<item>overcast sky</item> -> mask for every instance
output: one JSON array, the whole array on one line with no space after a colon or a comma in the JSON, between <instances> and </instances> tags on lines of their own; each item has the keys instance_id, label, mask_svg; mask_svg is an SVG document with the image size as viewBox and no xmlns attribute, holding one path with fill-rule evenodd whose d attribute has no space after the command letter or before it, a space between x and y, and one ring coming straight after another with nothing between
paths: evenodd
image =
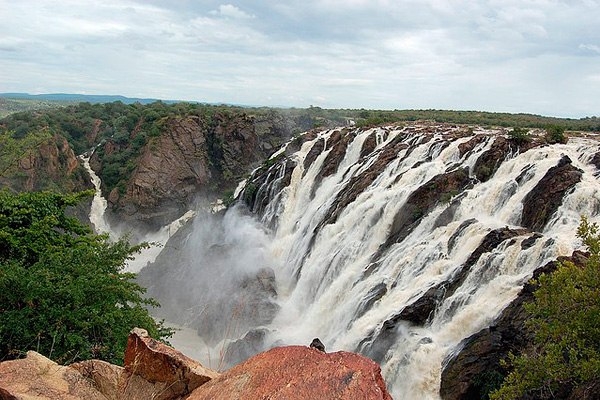
<instances>
[{"instance_id":1,"label":"overcast sky","mask_svg":"<svg viewBox=\"0 0 600 400\"><path fill-rule=\"evenodd\" d=\"M600 0L393 0L264 0L246 1L224 0L0 0L0 92L115 94L129 96L275 106L396 109L425 108L520 112L569 117L600 116Z\"/></svg>"}]
</instances>

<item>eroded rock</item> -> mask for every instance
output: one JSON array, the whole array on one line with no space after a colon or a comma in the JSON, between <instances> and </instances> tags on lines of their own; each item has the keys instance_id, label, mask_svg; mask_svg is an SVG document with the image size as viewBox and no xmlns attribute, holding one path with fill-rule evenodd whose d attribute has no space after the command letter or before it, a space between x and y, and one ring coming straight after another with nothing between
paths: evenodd
<instances>
[{"instance_id":1,"label":"eroded rock","mask_svg":"<svg viewBox=\"0 0 600 400\"><path fill-rule=\"evenodd\" d=\"M269 399L274 400L327 399L367 400L374 399L391 399L381 375L379 365L365 357L352 353L345 352L325 353L305 346L290 346L275 348L255 356L226 372L219 377L195 390L187 400Z\"/></svg>"},{"instance_id":2,"label":"eroded rock","mask_svg":"<svg viewBox=\"0 0 600 400\"><path fill-rule=\"evenodd\" d=\"M152 383L159 382L165 385L158 399L170 399L186 395L201 385L219 376L218 373L204 367L199 363L168 346L149 337L145 330L137 328L130 333L125 354L124 371L130 375L136 375Z\"/></svg>"},{"instance_id":3,"label":"eroded rock","mask_svg":"<svg viewBox=\"0 0 600 400\"><path fill-rule=\"evenodd\" d=\"M26 358L0 363L0 399L5 400L45 399L62 400L75 400L79 399L96 400L105 400L110 399L97 390L91 382L75 369L60 365L33 351L28 351Z\"/></svg>"},{"instance_id":4,"label":"eroded rock","mask_svg":"<svg viewBox=\"0 0 600 400\"><path fill-rule=\"evenodd\" d=\"M557 165L549 169L545 175L531 191L527 194L523 200L523 208L521 225L535 231L542 231L545 226L562 203L564 197L575 185L581 181L583 171L573 166L568 156L564 156Z\"/></svg>"}]
</instances>

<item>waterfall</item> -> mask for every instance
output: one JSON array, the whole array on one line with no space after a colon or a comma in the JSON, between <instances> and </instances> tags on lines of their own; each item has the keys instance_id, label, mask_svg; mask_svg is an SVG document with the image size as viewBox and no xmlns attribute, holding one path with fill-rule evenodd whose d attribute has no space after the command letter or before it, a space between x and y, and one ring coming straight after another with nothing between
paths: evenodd
<instances>
[{"instance_id":1,"label":"waterfall","mask_svg":"<svg viewBox=\"0 0 600 400\"><path fill-rule=\"evenodd\" d=\"M328 351L345 350L362 352L379 362L392 395L399 399L437 399L443 360L457 350L461 340L488 326L512 300L537 267L582 247L575 235L581 214L586 214L592 223L600 221L600 183L594 175L598 171L588 162L599 149L597 141L573 137L569 143L535 147L525 151L513 149L505 154L488 180L477 179L478 160L503 136L502 130L480 129L467 133L460 127L414 125L349 131L350 139L335 172L327 175L323 173L337 144L330 144L335 130L324 130L284 162L294 162L287 185L282 185L283 173L290 165L276 164L266 173L270 178L259 181L253 175L247 183L255 182L258 201L266 204L257 211L265 225L271 228L271 255L274 260L280 310L268 327L267 344L308 344L313 337L320 337ZM573 166L582 171L581 181L565 194L561 204L540 233L523 229L521 223L524 198L564 156L569 156ZM446 173L459 177L464 169L468 182L422 210L414 205L415 193ZM426 299L428 291L436 294L431 313L418 323L401 317L418 299ZM472 258L487 234L504 228L516 233L490 250ZM311 162L307 162L319 140L326 144ZM364 150L369 142L373 147L369 153Z\"/></svg>"},{"instance_id":2,"label":"waterfall","mask_svg":"<svg viewBox=\"0 0 600 400\"><path fill-rule=\"evenodd\" d=\"M107 200L102 196L101 187L101 180L99 177L91 167L89 162L92 154L90 151L89 153L85 153L79 156L82 162L84 167L89 174L93 185L95 189L95 191L91 206L89 217L90 221L95 229L96 233L111 233L112 231L105 217L105 213L107 208Z\"/></svg>"}]
</instances>

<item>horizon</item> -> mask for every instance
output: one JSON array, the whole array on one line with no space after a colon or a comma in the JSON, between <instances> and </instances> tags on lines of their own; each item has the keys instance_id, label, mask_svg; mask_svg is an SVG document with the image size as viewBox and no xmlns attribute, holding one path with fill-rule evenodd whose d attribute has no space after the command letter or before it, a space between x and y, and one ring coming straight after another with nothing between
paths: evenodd
<instances>
[{"instance_id":1,"label":"horizon","mask_svg":"<svg viewBox=\"0 0 600 400\"><path fill-rule=\"evenodd\" d=\"M552 118L570 120L582 120L590 118L600 118L600 116L592 115L588 115L581 117L564 117L553 115L536 114L524 112L509 112L469 109L452 109L430 108L397 108L393 109L375 108L339 108L321 107L317 105L311 105L304 107L300 107L280 105L269 106L261 105L237 104L222 102L212 102L210 103L199 100L164 99L149 97L131 97L119 94L111 94L97 93L93 94L57 92L53 93L1 92L0 98L17 100L21 97L26 100L34 100L26 97L40 97L41 101L60 102L72 102L76 103L89 101L90 100L72 100L50 99L43 99L44 96L54 96L93 97L121 98L129 101L124 102L130 104L141 101L145 104L157 101L168 103L177 103L181 102L203 104L217 106L227 106L245 108L263 108L286 109L306 109L313 107L331 110L346 110L389 111L431 111L454 112L483 113L518 115L528 115L545 118ZM117 101L120 100L111 100L107 101L91 101L93 103L101 103Z\"/></svg>"}]
</instances>

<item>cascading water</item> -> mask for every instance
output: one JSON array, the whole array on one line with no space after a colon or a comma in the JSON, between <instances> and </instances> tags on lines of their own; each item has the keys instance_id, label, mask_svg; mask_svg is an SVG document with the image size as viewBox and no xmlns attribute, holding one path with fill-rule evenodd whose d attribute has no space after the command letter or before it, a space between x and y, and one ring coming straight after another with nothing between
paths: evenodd
<instances>
[{"instance_id":1,"label":"cascading water","mask_svg":"<svg viewBox=\"0 0 600 400\"><path fill-rule=\"evenodd\" d=\"M360 351L381 363L384 376L394 397L401 399L438 399L443 360L467 337L488 326L516 295L535 269L561 255L568 255L581 245L574 236L581 215L587 215L593 223L600 218L600 184L589 161L600 148L595 140L572 138L569 143L534 147L526 151L518 151L515 145L487 174L490 178L484 182L477 178L478 161L504 132L478 129L473 133L459 127L415 125L403 128L381 128L344 132L350 138L335 173L323 174L337 143L329 144L336 131L324 131L302 145L301 149L286 161L295 163L287 185L281 183L290 164L276 163L267 173L272 177L259 181L251 177L246 188L254 182L254 205L262 203L260 219L272 230L271 254L274 261L280 310L269 326L265 347L275 344L308 344L313 337L319 337L330 351L341 350ZM565 194L561 204L538 234L522 228L523 201L550 169L558 164L566 155L581 172L581 180ZM424 298L428 291L438 292L429 313L418 322L401 314L418 300ZM472 256L489 233L506 228L515 234L508 240L500 240L497 246ZM315 156L311 151L320 140L324 148ZM443 189L453 179L461 182L455 187ZM372 149L365 151L369 140L373 140ZM429 201L438 189L440 198Z\"/></svg>"},{"instance_id":2,"label":"cascading water","mask_svg":"<svg viewBox=\"0 0 600 400\"><path fill-rule=\"evenodd\" d=\"M97 233L110 233L111 229L105 218L105 213L107 206L107 200L102 196L101 187L101 181L97 174L93 170L90 165L90 159L92 152L86 153L79 156L82 162L84 167L89 174L93 185L95 189L95 193L92 201L89 218L94 228Z\"/></svg>"}]
</instances>

